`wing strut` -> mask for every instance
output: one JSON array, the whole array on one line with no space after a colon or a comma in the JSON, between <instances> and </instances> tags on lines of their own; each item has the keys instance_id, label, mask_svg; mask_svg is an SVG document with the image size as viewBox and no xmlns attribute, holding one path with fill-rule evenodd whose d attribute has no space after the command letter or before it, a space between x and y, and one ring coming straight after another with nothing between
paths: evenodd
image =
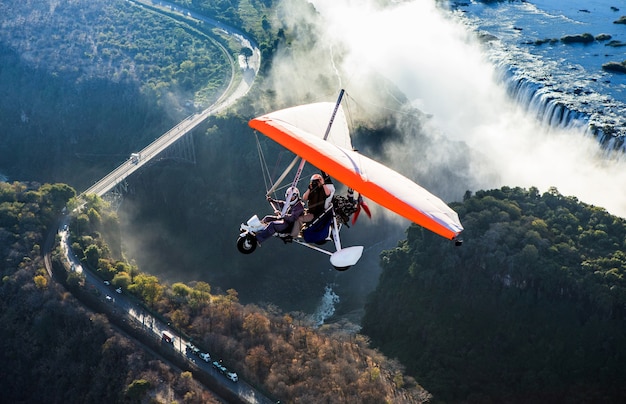
<instances>
[{"instance_id":1,"label":"wing strut","mask_svg":"<svg viewBox=\"0 0 626 404\"><path fill-rule=\"evenodd\" d=\"M278 187L280 184L284 179L292 168L293 168L300 157L296 156L280 176L274 183L271 188L267 191L266 196L268 196L275 192Z\"/></svg>"}]
</instances>

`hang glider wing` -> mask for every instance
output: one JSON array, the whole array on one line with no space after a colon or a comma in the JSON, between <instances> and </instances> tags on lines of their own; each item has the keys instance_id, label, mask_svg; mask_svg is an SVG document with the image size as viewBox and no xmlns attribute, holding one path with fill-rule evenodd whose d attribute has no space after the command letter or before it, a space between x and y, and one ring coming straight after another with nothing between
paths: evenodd
<instances>
[{"instance_id":1,"label":"hang glider wing","mask_svg":"<svg viewBox=\"0 0 626 404\"><path fill-rule=\"evenodd\" d=\"M335 104L329 103L316 103L286 109L270 113L251 120L249 125L318 168L345 185L371 200L429 230L449 239L456 239L463 229L456 212L438 198L414 182L394 170L360 154L352 149L347 122L341 106L336 115L327 140L322 140Z\"/></svg>"}]
</instances>

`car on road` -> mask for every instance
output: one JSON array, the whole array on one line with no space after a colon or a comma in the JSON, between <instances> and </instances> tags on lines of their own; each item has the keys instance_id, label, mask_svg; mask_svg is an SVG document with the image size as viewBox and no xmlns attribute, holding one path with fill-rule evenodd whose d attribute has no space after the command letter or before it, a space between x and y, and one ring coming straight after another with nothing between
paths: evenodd
<instances>
[{"instance_id":1,"label":"car on road","mask_svg":"<svg viewBox=\"0 0 626 404\"><path fill-rule=\"evenodd\" d=\"M186 345L186 349L187 353L188 353L200 356L200 350L192 344L191 343L187 343Z\"/></svg>"},{"instance_id":2,"label":"car on road","mask_svg":"<svg viewBox=\"0 0 626 404\"><path fill-rule=\"evenodd\" d=\"M122 292L122 289L123 288L119 287L116 289L114 290L119 294L123 293Z\"/></svg>"},{"instance_id":3,"label":"car on road","mask_svg":"<svg viewBox=\"0 0 626 404\"><path fill-rule=\"evenodd\" d=\"M225 373L227 370L220 362L216 361L215 360L212 364L213 367L222 373Z\"/></svg>"},{"instance_id":4,"label":"car on road","mask_svg":"<svg viewBox=\"0 0 626 404\"><path fill-rule=\"evenodd\" d=\"M201 359L202 359L206 362L209 363L211 359L209 353L200 353L199 355Z\"/></svg>"},{"instance_id":5,"label":"car on road","mask_svg":"<svg viewBox=\"0 0 626 404\"><path fill-rule=\"evenodd\" d=\"M104 284L108 286L110 285L110 282L107 280L106 281L105 279Z\"/></svg>"},{"instance_id":6,"label":"car on road","mask_svg":"<svg viewBox=\"0 0 626 404\"><path fill-rule=\"evenodd\" d=\"M238 377L237 373L233 372L227 372L226 376L231 380L231 381L236 382L238 381Z\"/></svg>"},{"instance_id":7,"label":"car on road","mask_svg":"<svg viewBox=\"0 0 626 404\"><path fill-rule=\"evenodd\" d=\"M106 300L113 302L111 301L113 300L111 296L107 295L106 294L106 298L105 296Z\"/></svg>"},{"instance_id":8,"label":"car on road","mask_svg":"<svg viewBox=\"0 0 626 404\"><path fill-rule=\"evenodd\" d=\"M231 372L223 365L221 359L220 361L216 361L212 362L212 366L217 370L224 375L230 380L234 382L238 382L238 377L237 373L233 372Z\"/></svg>"}]
</instances>

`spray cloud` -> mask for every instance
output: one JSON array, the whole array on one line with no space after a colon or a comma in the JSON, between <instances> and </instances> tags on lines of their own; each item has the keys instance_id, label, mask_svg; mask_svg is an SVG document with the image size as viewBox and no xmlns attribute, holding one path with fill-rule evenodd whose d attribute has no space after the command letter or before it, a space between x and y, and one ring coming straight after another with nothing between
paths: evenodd
<instances>
[{"instance_id":1,"label":"spray cloud","mask_svg":"<svg viewBox=\"0 0 626 404\"><path fill-rule=\"evenodd\" d=\"M563 195L574 195L584 202L601 206L614 214L626 217L626 188L615 185L626 183L626 161L623 156L607 158L596 140L585 136L582 131L546 128L508 99L503 85L498 83L495 70L467 29L437 8L434 1L389 2L338 0L310 0L319 16L307 8L292 10L293 2L284 1L281 11L286 25L295 27L299 40L309 43L296 52L285 52L286 57L276 59L270 76L278 97L288 103L315 101L319 98L328 99L328 95L342 86L360 99L375 104L381 94L367 78L374 72L384 77L400 89L413 105L433 117L422 122L422 130L433 144L425 158L414 159L410 156L424 156L421 142L406 140L401 149L385 151L394 161L405 163L399 170L409 177L418 178L422 175L429 177L428 184L447 184L450 171L461 170L463 181L453 183L454 190L435 188L433 192L447 199L459 199L465 191L509 186L538 187L542 192L554 185Z\"/></svg>"}]
</instances>

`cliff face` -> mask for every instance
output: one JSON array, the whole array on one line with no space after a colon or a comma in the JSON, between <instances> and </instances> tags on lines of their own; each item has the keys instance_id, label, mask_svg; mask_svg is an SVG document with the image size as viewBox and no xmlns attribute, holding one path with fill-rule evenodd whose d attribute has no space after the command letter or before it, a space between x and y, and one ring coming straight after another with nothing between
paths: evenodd
<instances>
[{"instance_id":1,"label":"cliff face","mask_svg":"<svg viewBox=\"0 0 626 404\"><path fill-rule=\"evenodd\" d=\"M575 198L561 196L555 188L540 196L537 189L503 188L466 196L464 202L455 207L465 228L463 246L459 248L415 226L408 228L407 239L396 248L382 253L383 273L376 291L370 297L363 322L363 331L388 356L397 357L435 398L450 400L526 402L536 400L622 400L626 395L619 357L626 355L626 282L626 256L623 252L626 230L625 220L610 215L602 209L580 203Z\"/></svg>"}]
</instances>

